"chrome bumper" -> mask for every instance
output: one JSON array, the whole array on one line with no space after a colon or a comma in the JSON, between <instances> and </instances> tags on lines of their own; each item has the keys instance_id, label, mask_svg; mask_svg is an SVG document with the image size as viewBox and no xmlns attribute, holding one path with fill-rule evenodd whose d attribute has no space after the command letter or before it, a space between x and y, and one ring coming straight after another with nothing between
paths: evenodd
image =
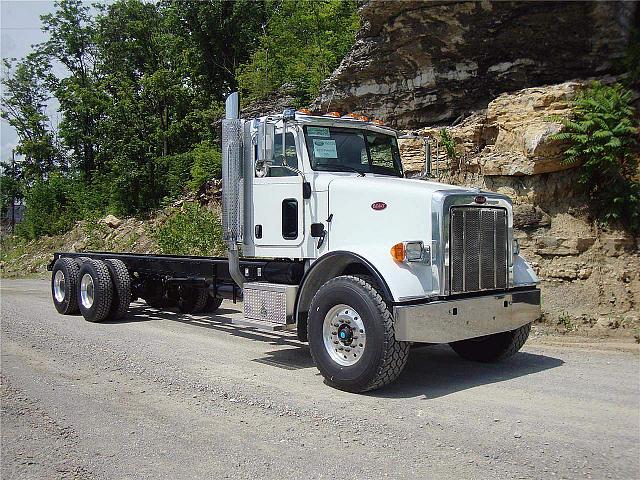
<instances>
[{"instance_id":1,"label":"chrome bumper","mask_svg":"<svg viewBox=\"0 0 640 480\"><path fill-rule=\"evenodd\" d=\"M541 315L540 302L540 289L535 289L454 300L438 301L416 305L405 305L395 306L393 310L394 316L395 336L397 340L432 343L446 343L513 330L537 319Z\"/></svg>"}]
</instances>

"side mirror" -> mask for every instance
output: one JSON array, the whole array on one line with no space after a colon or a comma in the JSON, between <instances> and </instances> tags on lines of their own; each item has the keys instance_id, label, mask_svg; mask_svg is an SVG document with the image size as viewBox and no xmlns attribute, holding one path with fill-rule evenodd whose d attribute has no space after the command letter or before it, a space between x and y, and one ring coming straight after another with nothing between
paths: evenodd
<instances>
[{"instance_id":1,"label":"side mirror","mask_svg":"<svg viewBox=\"0 0 640 480\"><path fill-rule=\"evenodd\" d=\"M271 166L273 161L275 138L275 124L270 123L266 120L258 124L258 132L257 136L258 152L257 158L255 164L255 172L256 176L261 177L267 176L269 169Z\"/></svg>"}]
</instances>

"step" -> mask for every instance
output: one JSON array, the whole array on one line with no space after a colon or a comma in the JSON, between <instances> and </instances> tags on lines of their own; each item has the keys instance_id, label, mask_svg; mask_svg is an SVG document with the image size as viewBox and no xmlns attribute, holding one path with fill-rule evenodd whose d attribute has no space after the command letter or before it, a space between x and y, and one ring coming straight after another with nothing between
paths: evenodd
<instances>
[{"instance_id":1,"label":"step","mask_svg":"<svg viewBox=\"0 0 640 480\"><path fill-rule=\"evenodd\" d=\"M253 328L264 331L284 331L293 329L295 326L295 324L283 324L259 320L253 319L243 318L234 318L231 323L236 325Z\"/></svg>"}]
</instances>

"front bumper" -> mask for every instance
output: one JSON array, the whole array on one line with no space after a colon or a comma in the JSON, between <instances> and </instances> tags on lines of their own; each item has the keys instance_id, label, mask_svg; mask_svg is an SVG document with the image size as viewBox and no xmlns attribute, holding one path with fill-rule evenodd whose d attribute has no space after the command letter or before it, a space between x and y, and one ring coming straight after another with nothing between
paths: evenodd
<instances>
[{"instance_id":1,"label":"front bumper","mask_svg":"<svg viewBox=\"0 0 640 480\"><path fill-rule=\"evenodd\" d=\"M540 289L533 288L528 290L508 292L461 299L438 301L415 305L396 305L393 310L394 315L395 337L400 341L435 343L446 343L514 330L537 319L541 315L540 302Z\"/></svg>"}]
</instances>

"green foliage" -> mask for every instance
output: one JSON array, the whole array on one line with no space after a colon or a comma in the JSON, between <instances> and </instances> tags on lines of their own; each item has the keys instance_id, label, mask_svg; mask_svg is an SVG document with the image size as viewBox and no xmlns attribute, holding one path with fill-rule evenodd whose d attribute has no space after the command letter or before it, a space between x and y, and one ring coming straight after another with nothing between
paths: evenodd
<instances>
[{"instance_id":1,"label":"green foliage","mask_svg":"<svg viewBox=\"0 0 640 480\"><path fill-rule=\"evenodd\" d=\"M62 176L58 174L53 174L46 180L37 180L26 193L25 200L27 206L23 221L17 225L17 233L24 238L33 239L43 235L53 235L62 233L70 228L81 216L84 211L82 203L83 191L82 183Z\"/></svg>"},{"instance_id":2,"label":"green foliage","mask_svg":"<svg viewBox=\"0 0 640 480\"><path fill-rule=\"evenodd\" d=\"M557 321L557 325L563 327L566 331L570 331L574 330L575 327L573 323L572 317L566 312L562 312L558 317Z\"/></svg>"},{"instance_id":3,"label":"green foliage","mask_svg":"<svg viewBox=\"0 0 640 480\"><path fill-rule=\"evenodd\" d=\"M206 182L214 178L221 179L221 173L222 155L219 149L203 143L197 146L192 152L194 160L190 170L191 179L188 184L190 189L196 191Z\"/></svg>"},{"instance_id":4,"label":"green foliage","mask_svg":"<svg viewBox=\"0 0 640 480\"><path fill-rule=\"evenodd\" d=\"M282 0L268 2L270 17L266 31L260 40L260 46L252 55L250 60L240 68L238 79L241 89L250 99L262 98L286 84L291 85L298 105L307 104L317 96L320 84L339 63L354 43L359 24L356 2L351 0Z\"/></svg>"},{"instance_id":5,"label":"green foliage","mask_svg":"<svg viewBox=\"0 0 640 480\"><path fill-rule=\"evenodd\" d=\"M162 253L169 254L210 256L223 251L224 247L222 241L222 229L219 219L212 211L195 203L185 203L180 210L173 213L152 235L158 243Z\"/></svg>"},{"instance_id":6,"label":"green foliage","mask_svg":"<svg viewBox=\"0 0 640 480\"><path fill-rule=\"evenodd\" d=\"M197 191L208 180L221 177L221 152L219 148L213 146L208 142L202 142L189 152L157 158L157 176L163 180L162 187L165 197L174 198L185 192L186 188L193 191Z\"/></svg>"},{"instance_id":7,"label":"green foliage","mask_svg":"<svg viewBox=\"0 0 640 480\"><path fill-rule=\"evenodd\" d=\"M456 145L454 140L451 135L445 127L440 130L440 139L442 144L445 149L447 156L452 160L456 160L458 156L456 149Z\"/></svg>"},{"instance_id":8,"label":"green foliage","mask_svg":"<svg viewBox=\"0 0 640 480\"><path fill-rule=\"evenodd\" d=\"M2 162L0 165L0 214L6 215L10 212L12 204L15 200L21 200L23 196L23 185L21 181L21 172L18 164L14 164L10 162Z\"/></svg>"},{"instance_id":9,"label":"green foliage","mask_svg":"<svg viewBox=\"0 0 640 480\"><path fill-rule=\"evenodd\" d=\"M580 165L581 173L580 181L585 187L590 197L593 210L603 222L619 222L635 233L640 229L640 186L638 174L638 144L637 140L638 126L630 103L632 92L619 85L609 86L594 82L589 88L578 94L574 101L572 119L560 119L564 126L564 131L554 136L555 139L566 141L569 145L564 152L566 163Z\"/></svg>"},{"instance_id":10,"label":"green foliage","mask_svg":"<svg viewBox=\"0 0 640 480\"><path fill-rule=\"evenodd\" d=\"M24 156L21 169L24 178L28 181L44 178L51 171L60 166L60 154L49 125L49 119L46 113L46 103L50 97L44 80L50 67L43 60L42 56L36 53L32 53L23 60L16 62L3 58L2 93L2 104L1 117L6 120L16 130L19 140L15 153Z\"/></svg>"}]
</instances>

